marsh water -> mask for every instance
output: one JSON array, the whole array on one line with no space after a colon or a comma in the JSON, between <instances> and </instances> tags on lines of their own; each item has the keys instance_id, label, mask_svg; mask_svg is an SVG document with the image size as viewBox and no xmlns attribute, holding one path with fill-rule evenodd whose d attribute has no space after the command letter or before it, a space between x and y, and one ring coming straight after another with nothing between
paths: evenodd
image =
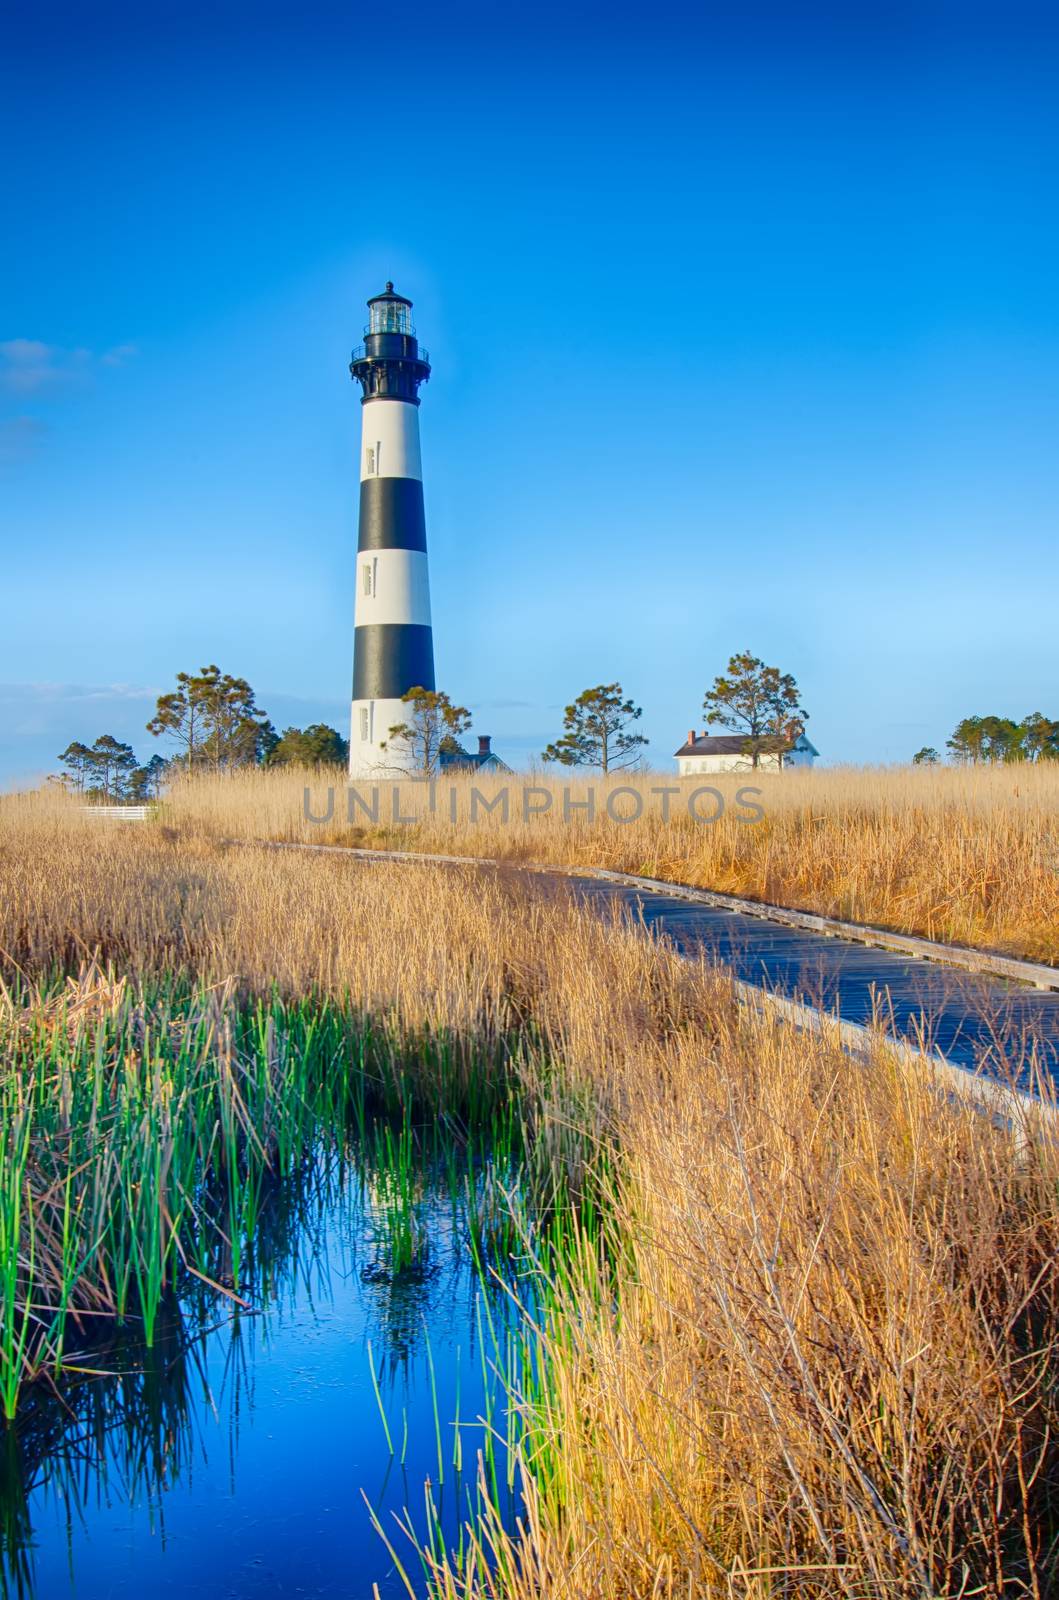
<instances>
[{"instance_id":1,"label":"marsh water","mask_svg":"<svg viewBox=\"0 0 1059 1600\"><path fill-rule=\"evenodd\" d=\"M194 1283L165 1309L152 1350L137 1345L135 1333L86 1345L56 1388L39 1380L13 1428L0 1432L0 1531L5 1595L99 1600L148 1595L223 1597L306 1596L351 1597L408 1594L406 1583L374 1522L380 1523L417 1594L425 1589L419 1558L401 1523L455 1545L476 1501L479 1451L507 1516L517 1515L519 1497L508 1440L507 1382L514 1376L521 1316L515 1301L531 1291L508 1240L501 1267L490 1266L481 1199L518 1180L489 1158L424 1162L395 1187L392 1171L356 1154L316 1158L264 1208L243 1293L250 1307Z\"/></svg>"}]
</instances>

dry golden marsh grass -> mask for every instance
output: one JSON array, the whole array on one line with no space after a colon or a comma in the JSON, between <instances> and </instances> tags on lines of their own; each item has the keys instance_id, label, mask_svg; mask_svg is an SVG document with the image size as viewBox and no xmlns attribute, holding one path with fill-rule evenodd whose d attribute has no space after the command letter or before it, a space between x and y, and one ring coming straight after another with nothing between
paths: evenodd
<instances>
[{"instance_id":1,"label":"dry golden marsh grass","mask_svg":"<svg viewBox=\"0 0 1059 1600\"><path fill-rule=\"evenodd\" d=\"M438 781L432 813L426 786L401 784L397 812L415 822L395 823L393 784L359 784L352 812L341 776L280 770L198 779L175 788L166 809L177 824L210 834L379 846L549 863L604 867L681 882L950 942L1051 962L1059 961L1059 763L999 768L869 769L728 776L683 781L658 775L595 782L541 777ZM724 796L724 813L713 823L689 817L688 795L705 783ZM749 823L735 795L748 785L759 789L763 819ZM473 798L472 789L494 804L504 787L510 792L508 819ZM610 801L615 816L643 812L637 820L618 822L606 813L607 795L618 787L635 790ZM522 789L539 785L530 807L550 803L548 811L524 817ZM303 797L308 785L312 816L327 817L329 785L335 789L330 820L307 821ZM700 816L710 817L719 806L707 795L695 803ZM581 808L593 789L595 817ZM668 797L652 792L664 784L674 790ZM370 817L376 788L378 818Z\"/></svg>"},{"instance_id":2,"label":"dry golden marsh grass","mask_svg":"<svg viewBox=\"0 0 1059 1600\"><path fill-rule=\"evenodd\" d=\"M628 924L585 913L561 891L498 875L223 846L211 833L300 831L285 809L300 783L200 790L179 829L98 827L38 799L0 804L0 949L34 980L93 953L134 982L179 969L227 985L225 1005L270 988L344 999L386 1021L394 1039L444 1033L463 1071L508 1075L517 1087L538 1161L590 1165L605 1203L602 1229L570 1216L530 1333L540 1379L515 1400L525 1411L526 1515L512 1534L487 1504L458 1556L427 1553L434 1594L512 1600L631 1600L635 1597L925 1597L1056 1593L1059 1520L1059 1152L1049 1139L1025 1147L880 1054L870 1067L852 1063L829 1038L808 1038L739 1010L723 974L681 959ZM997 786L985 786L982 828L996 838L1043 852L1045 785L1025 818ZM620 862L658 871L658 858Z\"/></svg>"}]
</instances>

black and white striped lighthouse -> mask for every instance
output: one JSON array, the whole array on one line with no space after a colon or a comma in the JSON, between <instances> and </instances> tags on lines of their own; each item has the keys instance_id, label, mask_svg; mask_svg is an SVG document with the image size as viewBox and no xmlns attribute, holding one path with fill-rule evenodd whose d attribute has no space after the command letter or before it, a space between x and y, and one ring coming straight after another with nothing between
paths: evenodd
<instances>
[{"instance_id":1,"label":"black and white striped lighthouse","mask_svg":"<svg viewBox=\"0 0 1059 1600\"><path fill-rule=\"evenodd\" d=\"M350 761L350 777L398 771L409 763L395 751L382 749L391 727L407 718L402 696L413 687L435 688L419 428L419 387L431 374L426 351L419 348L411 315L411 303L387 283L385 291L368 302L369 318L364 344L354 350L349 371L362 388L362 431Z\"/></svg>"}]
</instances>

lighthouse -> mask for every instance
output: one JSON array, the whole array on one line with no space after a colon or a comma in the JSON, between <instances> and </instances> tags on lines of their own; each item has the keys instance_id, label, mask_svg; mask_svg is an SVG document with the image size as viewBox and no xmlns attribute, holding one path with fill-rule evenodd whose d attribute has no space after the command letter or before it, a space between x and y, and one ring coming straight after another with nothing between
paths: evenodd
<instances>
[{"instance_id":1,"label":"lighthouse","mask_svg":"<svg viewBox=\"0 0 1059 1600\"><path fill-rule=\"evenodd\" d=\"M385 750L390 728L408 718L401 696L414 687L435 688L419 428L419 387L431 374L427 352L419 347L411 314L413 305L388 282L384 292L368 301L369 317L364 344L353 351L349 372L362 388L359 527L356 579L352 705L349 776L397 773L410 767L409 757L399 748Z\"/></svg>"}]
</instances>

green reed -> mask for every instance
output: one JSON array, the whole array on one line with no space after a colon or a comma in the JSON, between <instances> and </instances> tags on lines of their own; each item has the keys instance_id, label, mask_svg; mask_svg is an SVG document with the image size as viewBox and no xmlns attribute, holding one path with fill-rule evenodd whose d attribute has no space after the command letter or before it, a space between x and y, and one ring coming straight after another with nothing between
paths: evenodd
<instances>
[{"instance_id":1,"label":"green reed","mask_svg":"<svg viewBox=\"0 0 1059 1600\"><path fill-rule=\"evenodd\" d=\"M93 966L74 980L5 991L0 1023L0 1404L12 1418L24 1383L46 1365L54 1371L101 1325L135 1320L149 1348L166 1298L195 1278L238 1299L271 1186L296 1172L324 1142L338 1149L364 1129L366 1166L379 1198L379 1224L390 1271L425 1268L430 1244L421 1218L422 1162L442 1164L455 1139L486 1149L494 1132L507 1158L513 1158L515 1133L507 1048L443 1035L411 1035L330 997L241 996L231 983L211 986L175 974L131 984ZM468 1054L478 1048L480 1058L469 1072Z\"/></svg>"},{"instance_id":2,"label":"green reed","mask_svg":"<svg viewBox=\"0 0 1059 1600\"><path fill-rule=\"evenodd\" d=\"M364 1187L370 1204L376 1247L384 1257L389 1271L394 1274L425 1269L429 1255L429 1237L423 1216L423 1165L418 1143L413 1132L410 1106L406 1104L397 1130L388 1122L373 1127L372 1135L365 1148Z\"/></svg>"}]
</instances>

